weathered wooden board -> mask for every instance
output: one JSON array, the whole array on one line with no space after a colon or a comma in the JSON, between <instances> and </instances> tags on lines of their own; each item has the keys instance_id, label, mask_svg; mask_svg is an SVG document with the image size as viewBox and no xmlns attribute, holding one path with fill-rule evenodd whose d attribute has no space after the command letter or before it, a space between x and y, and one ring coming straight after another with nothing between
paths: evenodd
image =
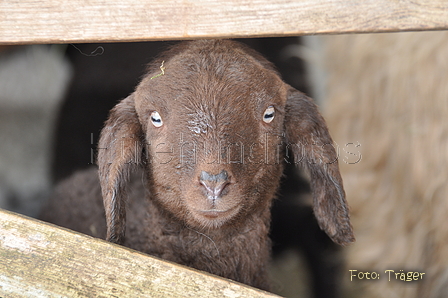
<instances>
[{"instance_id":1,"label":"weathered wooden board","mask_svg":"<svg viewBox=\"0 0 448 298\"><path fill-rule=\"evenodd\" d=\"M244 37L362 32L380 32L448 29L448 1L444 0L298 0L178 0L174 1L156 0L48 0L44 1L26 0L1 0L0 5L0 43L5 44L28 43L65 43L98 41L130 41L205 38L206 37Z\"/></svg>"},{"instance_id":2,"label":"weathered wooden board","mask_svg":"<svg viewBox=\"0 0 448 298\"><path fill-rule=\"evenodd\" d=\"M151 297L279 297L272 294L251 288L237 283L179 265L163 261L132 250L97 239L5 211L0 210L0 297L46 297Z\"/></svg>"}]
</instances>

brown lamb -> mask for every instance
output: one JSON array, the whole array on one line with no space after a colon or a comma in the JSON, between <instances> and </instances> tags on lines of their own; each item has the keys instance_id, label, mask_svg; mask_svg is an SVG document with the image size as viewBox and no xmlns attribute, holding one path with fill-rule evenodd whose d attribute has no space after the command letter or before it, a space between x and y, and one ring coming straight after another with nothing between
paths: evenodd
<instances>
[{"instance_id":1,"label":"brown lamb","mask_svg":"<svg viewBox=\"0 0 448 298\"><path fill-rule=\"evenodd\" d=\"M101 133L98 149L99 178L96 169L79 172L59 185L42 215L43 219L81 232L106 239L149 254L228 278L265 290L271 289L267 271L270 252L269 228L270 224L270 207L277 190L287 156L294 156L294 162L308 168L314 200L314 212L321 228L338 244L345 245L354 241L347 205L335 149L324 120L312 100L283 82L270 63L254 51L236 42L225 40L199 40L181 43L165 53L150 66L147 74L132 94L114 107Z\"/></svg>"}]
</instances>

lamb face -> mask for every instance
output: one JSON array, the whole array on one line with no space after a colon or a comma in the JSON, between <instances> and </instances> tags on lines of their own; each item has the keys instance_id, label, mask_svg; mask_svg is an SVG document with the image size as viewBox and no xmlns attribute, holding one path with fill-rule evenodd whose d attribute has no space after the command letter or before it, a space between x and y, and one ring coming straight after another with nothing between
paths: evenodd
<instances>
[{"instance_id":1,"label":"lamb face","mask_svg":"<svg viewBox=\"0 0 448 298\"><path fill-rule=\"evenodd\" d=\"M98 164L108 228L108 240L119 243L124 239L126 189L127 179L134 163L144 166L148 174L146 186L152 197L163 210L193 228L216 229L228 224L244 224L249 215L255 216L268 209L278 186L285 154L294 156L294 161L309 169L314 201L314 211L320 226L337 243L344 245L354 241L335 149L324 120L312 100L283 82L267 60L258 54L235 42L225 41L202 40L180 44L154 63L134 93L117 105L112 111L101 134L99 146ZM264 212L265 222L269 224L269 212Z\"/></svg>"},{"instance_id":2,"label":"lamb face","mask_svg":"<svg viewBox=\"0 0 448 298\"><path fill-rule=\"evenodd\" d=\"M238 218L245 218L249 213L268 208L277 188L282 170L282 154L284 110L286 99L286 90L275 72L266 69L257 61L246 55L242 56L226 48L223 52L210 51L185 53L164 62L164 75L154 78L151 73L145 78L136 91L135 100L137 113L145 131L145 137L149 175L155 181L150 187L155 199L178 218L195 228L217 228L234 222Z\"/></svg>"}]
</instances>

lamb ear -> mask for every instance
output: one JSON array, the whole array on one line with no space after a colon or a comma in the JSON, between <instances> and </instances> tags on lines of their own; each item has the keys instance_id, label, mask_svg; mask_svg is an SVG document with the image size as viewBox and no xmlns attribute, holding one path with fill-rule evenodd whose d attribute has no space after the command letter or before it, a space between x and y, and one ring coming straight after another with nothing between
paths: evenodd
<instances>
[{"instance_id":1,"label":"lamb ear","mask_svg":"<svg viewBox=\"0 0 448 298\"><path fill-rule=\"evenodd\" d=\"M143 145L142 136L142 129L135 108L133 95L131 95L119 103L112 109L101 133L98 148L98 157L99 175L106 216L107 226L107 233L106 240L116 243L122 244L124 240L126 220L126 186L132 168L141 162Z\"/></svg>"},{"instance_id":2,"label":"lamb ear","mask_svg":"<svg viewBox=\"0 0 448 298\"><path fill-rule=\"evenodd\" d=\"M335 243L342 245L346 245L355 241L352 227L350 223L348 205L345 198L345 193L343 188L343 184L338 165L338 157L324 119L320 114L317 107L312 100L299 91L291 88L288 93L286 105L285 124L287 147L287 154L292 151L295 163L304 165L309 171L311 179L311 187L313 195L313 210L320 226Z\"/></svg>"}]
</instances>

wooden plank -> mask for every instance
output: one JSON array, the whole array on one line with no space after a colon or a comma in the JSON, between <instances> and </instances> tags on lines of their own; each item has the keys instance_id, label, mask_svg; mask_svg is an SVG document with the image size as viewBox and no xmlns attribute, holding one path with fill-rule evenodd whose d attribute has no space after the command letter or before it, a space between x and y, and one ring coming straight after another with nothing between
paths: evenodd
<instances>
[{"instance_id":1,"label":"wooden plank","mask_svg":"<svg viewBox=\"0 0 448 298\"><path fill-rule=\"evenodd\" d=\"M421 30L435 30L448 29L448 0L308 0L178 0L169 2L164 0L53 0L42 1L28 0L1 0L0 5L0 44L35 43L68 43L85 42L187 39L211 37L245 37L291 35L342 33L381 32Z\"/></svg>"},{"instance_id":2,"label":"wooden plank","mask_svg":"<svg viewBox=\"0 0 448 298\"><path fill-rule=\"evenodd\" d=\"M97 239L5 211L0 211L0 297L161 297L279 297L272 294L176 264L163 261L132 250Z\"/></svg>"}]
</instances>

